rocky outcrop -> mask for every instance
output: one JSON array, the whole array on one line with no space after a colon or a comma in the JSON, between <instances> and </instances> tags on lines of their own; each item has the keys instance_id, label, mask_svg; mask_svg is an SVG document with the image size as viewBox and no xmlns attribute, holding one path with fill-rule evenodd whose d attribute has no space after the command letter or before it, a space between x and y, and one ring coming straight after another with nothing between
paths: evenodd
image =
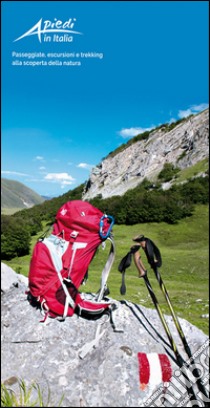
<instances>
[{"instance_id":1,"label":"rocky outcrop","mask_svg":"<svg viewBox=\"0 0 210 408\"><path fill-rule=\"evenodd\" d=\"M5 292L10 288L14 286L18 286L18 283L25 283L26 287L28 283L28 278L20 274L17 274L12 268L5 264L1 262L1 292Z\"/></svg>"},{"instance_id":2,"label":"rocky outcrop","mask_svg":"<svg viewBox=\"0 0 210 408\"><path fill-rule=\"evenodd\" d=\"M40 323L42 317L39 310L33 307L28 303L25 292L27 285L15 279L16 285L11 285L2 293L1 300L2 319L1 342L2 347L1 374L2 381L17 393L18 379L24 379L27 386L33 382L38 383L43 394L43 398L46 402L48 390L50 390L50 404L43 406L57 406L62 394L65 394L61 407L131 407L154 406L179 406L185 399L185 406L189 406L187 402L188 396L184 379L174 360L174 356L156 311L126 301L116 302L117 308L115 315L116 326L124 331L114 331L107 319L102 318L95 321L87 320L74 315L62 322L51 318L47 325ZM140 371L145 367L140 367L138 357L139 353L149 353L152 360L157 354L163 354L167 356L171 364L173 374L166 395L167 399L164 405L161 399L163 395L163 384L154 377L147 387L140 387ZM193 353L196 353L196 361L200 364L203 380L207 375L207 357L208 337L201 331L184 319L180 319L183 330ZM170 316L165 316L181 354L186 358L181 342ZM95 346L87 350L95 336L96 330L100 324L103 334ZM199 392L194 384L195 394ZM86 348L87 354L81 354Z\"/></svg>"},{"instance_id":3,"label":"rocky outcrop","mask_svg":"<svg viewBox=\"0 0 210 408\"><path fill-rule=\"evenodd\" d=\"M86 190L82 199L87 200L100 194L104 198L116 195L123 195L127 190L135 187L139 184L146 178L152 181L156 179L158 174L163 168L165 163L171 163L182 169L192 166L203 159L208 158L209 154L209 110L207 109L201 113L190 117L179 124L169 131L164 126L151 132L147 140L142 140L130 145L124 150L115 155L111 155L102 161L100 166L93 168L86 186Z\"/></svg>"}]
</instances>

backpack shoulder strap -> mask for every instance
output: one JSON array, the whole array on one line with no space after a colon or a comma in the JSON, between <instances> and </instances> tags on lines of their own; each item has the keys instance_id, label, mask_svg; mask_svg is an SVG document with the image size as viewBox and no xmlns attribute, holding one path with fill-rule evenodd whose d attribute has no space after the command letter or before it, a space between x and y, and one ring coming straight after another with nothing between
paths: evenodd
<instances>
[{"instance_id":1,"label":"backpack shoulder strap","mask_svg":"<svg viewBox=\"0 0 210 408\"><path fill-rule=\"evenodd\" d=\"M57 237L53 235L52 235L48 238L44 238L43 242L47 247L49 250L50 255L62 287L66 296L66 304L65 306L63 318L65 318L67 313L68 305L72 307L73 308L75 307L75 303L71 296L70 295L68 290L65 284L61 273L62 267L62 262L61 257L62 255L66 250L69 244L67 241L62 240ZM58 250L55 249L59 247L57 246L59 246L61 251L58 255ZM60 241L58 244L58 240Z\"/></svg>"},{"instance_id":2,"label":"backpack shoulder strap","mask_svg":"<svg viewBox=\"0 0 210 408\"><path fill-rule=\"evenodd\" d=\"M107 288L106 283L111 269L115 258L115 246L113 238L111 236L107 238L111 243L111 245L109 255L106 263L102 271L101 278L101 280L99 292L96 299L98 302L102 300L104 295Z\"/></svg>"}]
</instances>

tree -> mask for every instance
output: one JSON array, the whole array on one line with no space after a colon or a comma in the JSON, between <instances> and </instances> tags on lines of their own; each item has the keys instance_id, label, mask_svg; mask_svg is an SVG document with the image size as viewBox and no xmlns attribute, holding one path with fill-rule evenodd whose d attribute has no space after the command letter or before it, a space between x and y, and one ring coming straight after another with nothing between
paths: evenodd
<instances>
[{"instance_id":1,"label":"tree","mask_svg":"<svg viewBox=\"0 0 210 408\"><path fill-rule=\"evenodd\" d=\"M25 226L22 220L7 216L2 216L1 231L1 259L5 260L9 260L17 256L21 256L29 254L30 244L31 237L29 232Z\"/></svg>"}]
</instances>

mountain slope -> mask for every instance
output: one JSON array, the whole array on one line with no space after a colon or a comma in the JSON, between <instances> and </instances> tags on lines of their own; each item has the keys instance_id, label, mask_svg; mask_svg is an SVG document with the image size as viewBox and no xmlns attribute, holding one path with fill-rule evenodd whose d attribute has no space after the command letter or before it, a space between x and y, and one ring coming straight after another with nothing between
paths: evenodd
<instances>
[{"instance_id":1,"label":"mountain slope","mask_svg":"<svg viewBox=\"0 0 210 408\"><path fill-rule=\"evenodd\" d=\"M130 140L127 144L122 146L111 153L97 166L93 168L86 186L83 197L84 200L88 200L100 194L104 198L110 197L116 195L122 195L128 190L135 187L139 184L146 178L151 181L156 181L158 175L166 163L170 163L177 167L182 171L193 166L201 162L207 164L209 153L209 109L198 114L184 119L172 124L163 125L151 131L139 135Z\"/></svg>"},{"instance_id":2,"label":"mountain slope","mask_svg":"<svg viewBox=\"0 0 210 408\"><path fill-rule=\"evenodd\" d=\"M13 209L17 210L20 209L29 208L44 201L44 199L34 191L23 184L17 181L5 179L1 178L1 212L5 212L11 209L10 214Z\"/></svg>"}]
</instances>

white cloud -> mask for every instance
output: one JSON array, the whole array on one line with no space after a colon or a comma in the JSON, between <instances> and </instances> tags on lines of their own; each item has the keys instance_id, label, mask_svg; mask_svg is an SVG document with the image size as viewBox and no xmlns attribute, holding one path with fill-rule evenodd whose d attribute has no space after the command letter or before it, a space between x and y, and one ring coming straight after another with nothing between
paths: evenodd
<instances>
[{"instance_id":1,"label":"white cloud","mask_svg":"<svg viewBox=\"0 0 210 408\"><path fill-rule=\"evenodd\" d=\"M179 110L178 115L179 118L183 118L188 116L192 114L192 110L191 109L187 109L185 110Z\"/></svg>"},{"instance_id":2,"label":"white cloud","mask_svg":"<svg viewBox=\"0 0 210 408\"><path fill-rule=\"evenodd\" d=\"M46 180L58 181L65 180L73 181L75 179L72 176L67 173L48 173L45 177Z\"/></svg>"},{"instance_id":3,"label":"white cloud","mask_svg":"<svg viewBox=\"0 0 210 408\"><path fill-rule=\"evenodd\" d=\"M151 131L156 126L152 126L147 128L137 127L124 128L117 132L117 133L125 139L127 138L131 138L145 132L146 131ZM179 118L183 118L193 114L196 114L208 108L210 104L204 103L202 103L197 105L193 105L188 108L184 110L179 110L178 112L178 116ZM168 123L172 123L177 121L178 120L173 117L171 117ZM172 111L170 111L170 116L172 115Z\"/></svg>"},{"instance_id":4,"label":"white cloud","mask_svg":"<svg viewBox=\"0 0 210 408\"><path fill-rule=\"evenodd\" d=\"M122 138L127 138L136 136L137 135L146 132L144 131L149 131L154 127L146 128L136 127L132 127L130 128L125 128L118 132L120 136L124 137Z\"/></svg>"},{"instance_id":5,"label":"white cloud","mask_svg":"<svg viewBox=\"0 0 210 408\"><path fill-rule=\"evenodd\" d=\"M193 114L194 115L208 108L209 106L208 104L204 103L197 105L193 105L188 108L185 110L179 110L178 115L179 118L183 118Z\"/></svg>"},{"instance_id":6,"label":"white cloud","mask_svg":"<svg viewBox=\"0 0 210 408\"><path fill-rule=\"evenodd\" d=\"M42 166L38 168L40 169L38 170L46 170L46 167Z\"/></svg>"},{"instance_id":7,"label":"white cloud","mask_svg":"<svg viewBox=\"0 0 210 408\"><path fill-rule=\"evenodd\" d=\"M61 184L61 187L62 189L66 187L64 186L70 185L74 184L72 183L74 182L70 181L63 180Z\"/></svg>"},{"instance_id":8,"label":"white cloud","mask_svg":"<svg viewBox=\"0 0 210 408\"><path fill-rule=\"evenodd\" d=\"M3 171L2 169L1 174L13 175L22 176L26 176L30 177L30 175L24 173L13 171Z\"/></svg>"},{"instance_id":9,"label":"white cloud","mask_svg":"<svg viewBox=\"0 0 210 408\"><path fill-rule=\"evenodd\" d=\"M36 156L34 160L41 161L45 160L44 159L44 157L42 156Z\"/></svg>"},{"instance_id":10,"label":"white cloud","mask_svg":"<svg viewBox=\"0 0 210 408\"><path fill-rule=\"evenodd\" d=\"M169 124L173 123L177 121L178 120L172 117L169 121Z\"/></svg>"},{"instance_id":11,"label":"white cloud","mask_svg":"<svg viewBox=\"0 0 210 408\"><path fill-rule=\"evenodd\" d=\"M95 165L84 163L80 163L76 166L79 168L88 169L89 170L93 168L94 166Z\"/></svg>"},{"instance_id":12,"label":"white cloud","mask_svg":"<svg viewBox=\"0 0 210 408\"><path fill-rule=\"evenodd\" d=\"M71 185L74 184L75 180L72 176L67 173L49 173L43 178L46 180L51 181L55 183L59 183L61 186L61 188L63 188L67 185Z\"/></svg>"},{"instance_id":13,"label":"white cloud","mask_svg":"<svg viewBox=\"0 0 210 408\"><path fill-rule=\"evenodd\" d=\"M197 112L202 111L208 108L209 106L209 104L205 103L203 103L198 105L194 105L193 104L192 109Z\"/></svg>"}]
</instances>

